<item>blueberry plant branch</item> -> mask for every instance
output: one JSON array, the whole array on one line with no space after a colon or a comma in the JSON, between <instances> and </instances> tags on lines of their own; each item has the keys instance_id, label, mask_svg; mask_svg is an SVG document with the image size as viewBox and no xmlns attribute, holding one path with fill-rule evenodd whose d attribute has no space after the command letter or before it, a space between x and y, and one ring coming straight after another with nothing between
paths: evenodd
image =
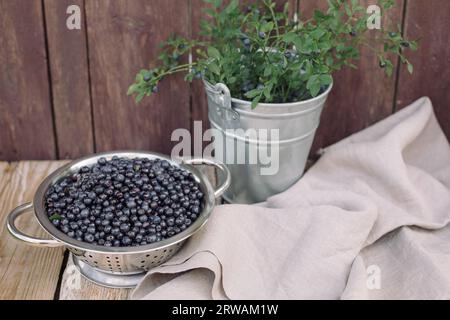
<instances>
[{"instance_id":1,"label":"blueberry plant branch","mask_svg":"<svg viewBox=\"0 0 450 320\"><path fill-rule=\"evenodd\" d=\"M408 40L403 37L400 26L394 31L384 27L379 30L369 30L367 25L370 18L358 0L328 0L328 10L324 11L316 10L310 19L303 21L292 21L289 17L289 8L287 3L280 11L273 0L260 0L249 6L244 6L237 0L231 0L227 6L223 6L222 0L204 0L206 7L203 12L210 18L200 22L201 34L209 40L202 41L173 36L161 44L161 52L155 67L141 70L136 76L135 82L129 87L128 94L134 95L137 102L158 91L158 85L165 77L177 73L185 73L185 80L203 79L213 84L223 83L228 86L233 97L252 101L252 108L260 102L271 103L283 103L300 101L316 96L325 90L332 83L332 74L346 66L355 67L354 61L360 58L361 48L366 47L378 57L380 66L390 76L393 72L394 65L388 56L394 54L406 65L409 72L413 73L413 67L404 54L406 49L417 50L417 42ZM378 0L382 16L395 5L393 0ZM185 62L183 56L196 53L194 61Z\"/></svg>"}]
</instances>

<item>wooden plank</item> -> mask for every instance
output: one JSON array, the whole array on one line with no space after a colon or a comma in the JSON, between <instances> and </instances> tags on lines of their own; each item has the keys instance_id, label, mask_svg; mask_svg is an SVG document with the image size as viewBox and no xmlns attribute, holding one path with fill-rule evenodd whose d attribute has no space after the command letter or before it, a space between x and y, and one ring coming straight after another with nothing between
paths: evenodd
<instances>
[{"instance_id":1,"label":"wooden plank","mask_svg":"<svg viewBox=\"0 0 450 320\"><path fill-rule=\"evenodd\" d=\"M5 160L30 159L55 159L56 153L48 78L42 8L40 1L15 0L16 1L0 0L0 57L0 126L1 130L0 149L0 159Z\"/></svg>"},{"instance_id":2,"label":"wooden plank","mask_svg":"<svg viewBox=\"0 0 450 320\"><path fill-rule=\"evenodd\" d=\"M183 75L178 75L162 83L158 94L144 100L140 105L136 106L132 97L125 96L128 86L133 82L136 72L154 60L159 50L158 44L173 33L188 37L188 2L175 0L145 0L127 1L123 0L109 1L86 1L86 8L93 106L95 125L96 149L100 151L116 149L145 149L168 153L171 149L170 137L173 130L179 128L190 128L189 87L183 80Z\"/></svg>"},{"instance_id":3,"label":"wooden plank","mask_svg":"<svg viewBox=\"0 0 450 320\"><path fill-rule=\"evenodd\" d=\"M43 248L33 247L12 238L6 229L2 227L0 231L0 300L5 299L53 299L58 280L63 259L64 248ZM38 185L46 176L59 167L65 162L44 162L30 161L14 163L2 171L0 183L0 225L4 226L7 214L16 206L31 200ZM28 234L46 237L45 233L34 218L30 214L19 218L18 227Z\"/></svg>"},{"instance_id":4,"label":"wooden plank","mask_svg":"<svg viewBox=\"0 0 450 320\"><path fill-rule=\"evenodd\" d=\"M395 76L389 77L379 67L379 62L375 54L364 47L361 51L361 59L355 63L359 70L349 69L344 69L333 75L334 81L334 87L329 97L322 115L320 124L311 153L314 154L318 149L336 142L390 115L393 111L395 84ZM303 20L310 17L315 8L328 8L325 1L300 0L300 13ZM390 10L388 15L382 23L386 23L386 19L390 19L394 24L402 22L403 1L398 1L395 9ZM362 6L367 6L374 1L360 0ZM372 30L371 37L376 35L377 30Z\"/></svg>"},{"instance_id":5,"label":"wooden plank","mask_svg":"<svg viewBox=\"0 0 450 320\"><path fill-rule=\"evenodd\" d=\"M191 89L191 101L192 121L202 121L202 128L203 132L210 128L208 117L208 111L207 100L205 91L203 83L201 80L196 80L192 82ZM206 15L201 10L206 7L206 5L203 0L191 0L191 37L198 39L205 39L199 36L200 28L200 21L203 19L207 19ZM191 131L194 130L191 123ZM204 142L204 146L208 145Z\"/></svg>"},{"instance_id":6,"label":"wooden plank","mask_svg":"<svg viewBox=\"0 0 450 320\"><path fill-rule=\"evenodd\" d=\"M430 97L433 103L435 112L440 123L447 137L450 138L450 114L449 110L450 96L450 44L449 40L450 20L450 1L428 0L416 0L407 2L405 21L405 28L404 32L407 37L413 39L420 39L419 44L419 50L415 52L410 52L406 51L408 57L413 64L415 69L413 75L410 75L405 67L401 67L400 72L396 102L397 110L409 104L421 96L426 96Z\"/></svg>"},{"instance_id":7,"label":"wooden plank","mask_svg":"<svg viewBox=\"0 0 450 320\"><path fill-rule=\"evenodd\" d=\"M87 57L85 19L83 14L84 10L84 0L45 0L44 2L49 56L55 121L59 154L59 158L72 159L94 152L94 145L89 88L88 64ZM75 29L69 30L66 25L66 19L70 16L65 12L70 5L78 5L81 10L81 30Z\"/></svg>"},{"instance_id":8,"label":"wooden plank","mask_svg":"<svg viewBox=\"0 0 450 320\"><path fill-rule=\"evenodd\" d=\"M61 283L61 287L59 295L59 300L121 300L128 299L131 293L132 289L116 289L104 287L97 285L83 277L75 267L71 258L69 258L63 276ZM74 276L79 277L74 282Z\"/></svg>"}]
</instances>

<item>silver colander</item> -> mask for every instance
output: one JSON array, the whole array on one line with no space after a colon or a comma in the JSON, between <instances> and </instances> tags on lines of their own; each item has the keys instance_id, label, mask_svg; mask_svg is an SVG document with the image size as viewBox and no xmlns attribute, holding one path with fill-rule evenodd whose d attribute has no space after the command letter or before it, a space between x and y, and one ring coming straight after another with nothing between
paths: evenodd
<instances>
[{"instance_id":1,"label":"silver colander","mask_svg":"<svg viewBox=\"0 0 450 320\"><path fill-rule=\"evenodd\" d=\"M209 159L194 159L184 160L180 163L176 162L165 156L157 153L128 151L118 151L114 152L102 153L76 160L55 171L42 182L36 192L32 203L26 203L14 209L7 218L7 228L12 236L31 245L49 247L66 246L72 254L73 261L83 275L90 280L102 285L113 287L134 287L149 269L160 265L168 260L177 252L187 239L197 232L207 221L214 207L216 198L220 197L230 184L230 174L226 166ZM49 187L61 179L76 172L82 167L94 164L101 156L110 159L114 156L133 158L137 157L152 159L158 158L168 160L172 165L184 168L191 173L199 184L204 196L203 209L196 221L185 230L168 239L147 245L135 247L107 247L94 245L71 238L56 228L50 221L45 210L45 194ZM16 219L23 213L33 211L41 227L50 235L52 239L40 239L25 234L18 229L15 224ZM197 164L211 165L222 171L223 181L215 190L205 175L193 166Z\"/></svg>"}]
</instances>

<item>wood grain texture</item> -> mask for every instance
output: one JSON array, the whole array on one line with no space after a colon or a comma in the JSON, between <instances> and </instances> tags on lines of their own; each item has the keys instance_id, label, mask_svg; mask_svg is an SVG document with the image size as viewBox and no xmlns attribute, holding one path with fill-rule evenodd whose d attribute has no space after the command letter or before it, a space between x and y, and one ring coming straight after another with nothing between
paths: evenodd
<instances>
[{"instance_id":1,"label":"wood grain texture","mask_svg":"<svg viewBox=\"0 0 450 320\"><path fill-rule=\"evenodd\" d=\"M355 62L358 69L344 69L333 75L334 81L334 86L324 109L311 153L313 154L320 148L325 147L342 139L390 115L393 109L395 88L395 71L393 77L388 77L379 66L379 62L375 54L366 48L362 48L360 60ZM311 16L315 8L327 8L326 1L300 0L300 14L302 20ZM402 23L403 1L399 0L396 7L389 11L383 22L385 25L389 19L394 23ZM375 1L360 0L361 4L366 7ZM376 36L376 30L371 30L370 37Z\"/></svg>"},{"instance_id":2,"label":"wood grain texture","mask_svg":"<svg viewBox=\"0 0 450 320\"><path fill-rule=\"evenodd\" d=\"M205 91L204 86L202 81L197 80L192 82L191 87L191 117L192 121L202 121L203 132L204 131L210 128L208 117L208 111L207 100ZM199 36L200 28L200 21L207 18L205 14L203 14L202 9L205 8L205 4L203 0L190 0L191 32L191 37L197 39L205 39ZM191 125L191 132L193 129L193 122Z\"/></svg>"},{"instance_id":3,"label":"wood grain texture","mask_svg":"<svg viewBox=\"0 0 450 320\"><path fill-rule=\"evenodd\" d=\"M168 153L171 149L170 137L173 130L179 128L190 128L189 87L184 81L182 75L178 75L162 83L158 94L144 100L140 105L136 106L132 97L126 95L128 87L133 81L135 73L155 59L159 50L158 44L174 33L188 37L188 2L175 0L129 1L122 0L108 1L86 1L86 10L88 29L89 54L96 142L98 151L117 149L144 149Z\"/></svg>"},{"instance_id":4,"label":"wood grain texture","mask_svg":"<svg viewBox=\"0 0 450 320\"><path fill-rule=\"evenodd\" d=\"M30 246L11 237L6 229L2 227L0 231L0 300L5 299L53 299L57 284L63 259L63 248L40 248ZM42 180L53 171L64 164L64 162L57 162L29 161L9 164L5 168L5 163L0 163L0 225L4 227L7 214L16 206L32 200L35 191ZM30 212L19 219L18 228L28 234L43 237L47 236Z\"/></svg>"},{"instance_id":5,"label":"wood grain texture","mask_svg":"<svg viewBox=\"0 0 450 320\"><path fill-rule=\"evenodd\" d=\"M47 37L53 97L54 114L56 129L59 158L67 159L79 157L94 152L94 143L91 112L86 41L86 33L83 0L44 0ZM65 12L70 5L78 5L81 10L81 30L75 29L69 30L66 25L66 19L70 16Z\"/></svg>"},{"instance_id":6,"label":"wood grain texture","mask_svg":"<svg viewBox=\"0 0 450 320\"><path fill-rule=\"evenodd\" d=\"M50 94L48 82L48 74L42 8L40 1L15 0L0 0L0 62L0 159L6 160L29 159L54 159L56 155Z\"/></svg>"},{"instance_id":7,"label":"wood grain texture","mask_svg":"<svg viewBox=\"0 0 450 320\"><path fill-rule=\"evenodd\" d=\"M405 19L405 37L413 39L420 39L419 44L419 50L415 52L410 52L406 51L408 57L413 64L415 69L413 75L410 75L405 67L401 65L396 103L397 110L409 104L421 96L427 96L431 98L438 119L447 137L450 138L450 45L449 37L450 27L450 1L430 0L415 0L413 1L407 1L407 5Z\"/></svg>"},{"instance_id":8,"label":"wood grain texture","mask_svg":"<svg viewBox=\"0 0 450 320\"><path fill-rule=\"evenodd\" d=\"M132 289L116 289L103 287L95 284L89 281L82 276L76 268L70 256L64 271L63 277L61 283L61 288L59 294L59 299L62 300L121 300L128 299Z\"/></svg>"}]
</instances>

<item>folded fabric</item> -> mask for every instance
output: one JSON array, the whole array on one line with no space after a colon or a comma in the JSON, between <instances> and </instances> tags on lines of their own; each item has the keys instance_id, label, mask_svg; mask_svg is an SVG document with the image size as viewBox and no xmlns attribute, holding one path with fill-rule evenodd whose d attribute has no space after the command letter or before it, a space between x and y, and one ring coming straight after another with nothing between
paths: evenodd
<instances>
[{"instance_id":1,"label":"folded fabric","mask_svg":"<svg viewBox=\"0 0 450 320\"><path fill-rule=\"evenodd\" d=\"M270 198L262 205L225 205L217 207L206 227L191 239L176 256L162 266L151 270L131 295L136 299L366 299L393 299L450 298L450 204L450 147L436 119L429 98L422 98L390 117L326 149L325 154L295 185L285 192Z\"/></svg>"}]
</instances>

